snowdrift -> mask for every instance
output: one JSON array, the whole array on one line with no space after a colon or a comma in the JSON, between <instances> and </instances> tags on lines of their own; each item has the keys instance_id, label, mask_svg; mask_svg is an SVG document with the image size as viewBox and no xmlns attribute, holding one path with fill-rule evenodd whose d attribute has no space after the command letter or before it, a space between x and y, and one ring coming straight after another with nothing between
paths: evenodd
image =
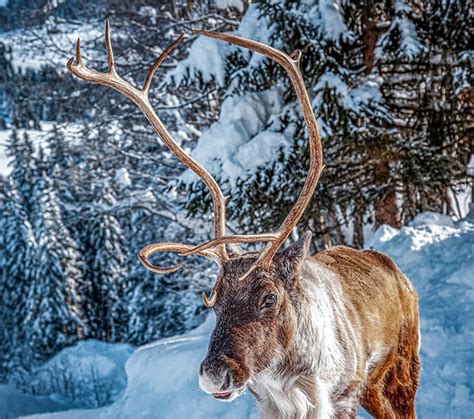
<instances>
[{"instance_id":1,"label":"snowdrift","mask_svg":"<svg viewBox=\"0 0 474 419\"><path fill-rule=\"evenodd\" d=\"M389 254L414 283L420 295L422 346L422 379L417 401L418 416L422 418L471 418L474 411L474 352L472 345L474 338L473 306L474 294L474 224L466 222L455 224L449 218L436 214L425 213L416 218L410 226L397 230L384 226L374 234L367 246ZM214 320L210 316L204 325L187 335L163 340L140 348L133 353L126 363L127 387L121 396L111 406L92 410L76 410L36 416L44 418L257 418L258 414L252 396L246 394L232 403L219 403L199 390L197 378L198 367L206 352L208 336Z\"/></svg>"},{"instance_id":2,"label":"snowdrift","mask_svg":"<svg viewBox=\"0 0 474 419\"><path fill-rule=\"evenodd\" d=\"M66 348L49 360L27 377L23 378L22 387L37 396L23 393L12 385L0 385L0 419L43 412L64 411L76 407L95 407L109 404L118 398L123 392L127 383L124 365L134 350L131 345L125 344L113 344L91 339Z\"/></svg>"}]
</instances>

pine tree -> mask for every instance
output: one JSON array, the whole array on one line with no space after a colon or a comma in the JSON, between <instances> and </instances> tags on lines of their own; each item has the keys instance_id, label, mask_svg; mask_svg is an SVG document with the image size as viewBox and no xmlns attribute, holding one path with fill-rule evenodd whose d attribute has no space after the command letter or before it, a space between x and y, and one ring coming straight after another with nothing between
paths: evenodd
<instances>
[{"instance_id":1,"label":"pine tree","mask_svg":"<svg viewBox=\"0 0 474 419\"><path fill-rule=\"evenodd\" d=\"M4 379L7 372L14 370L16 365L25 363L31 354L27 351L25 320L26 315L25 310L28 295L32 280L32 274L35 265L34 252L36 243L34 238L31 224L17 192L11 182L2 180L0 184L2 189L0 193L0 228L2 232L0 239L0 252L2 256L0 260L0 283L1 293L0 316L2 323L0 338L2 359L0 365L6 369L1 375L0 379Z\"/></svg>"},{"instance_id":2,"label":"pine tree","mask_svg":"<svg viewBox=\"0 0 474 419\"><path fill-rule=\"evenodd\" d=\"M262 1L248 9L240 28L245 31L257 22L264 29L262 41L289 52L300 49L303 53L301 66L319 123L325 152L326 166L312 204L307 208L302 224L316 231L317 247L344 242L342 225L350 221L356 224L352 241L360 246L364 239L357 236L374 201L379 200L383 192L369 186L373 176L371 166L367 164L376 152L380 154L388 150L392 141L385 127L392 121L380 91L380 82L375 75L364 72L360 44L362 34L357 23L345 8L341 8L338 2L282 2ZM272 230L281 222L295 201L304 181L308 165L307 139L303 119L288 77L276 63L233 48L228 55L227 94L242 96L241 106L246 107L245 98L252 97L259 103L263 111L270 113L256 129L246 128L250 135L243 141L259 147L259 139L272 138L284 147L270 160L256 167L250 161L260 153L267 153L265 149L256 149L249 158L252 170L246 170L243 162L242 176L232 185L236 190L230 191L233 199L229 201L230 211L236 225L245 231ZM188 206L191 211L196 211L195 202L203 200L202 189L192 184L193 198ZM276 87L280 89L278 93L283 99L281 106L274 106L274 96L266 94ZM221 169L221 183L226 184L228 173ZM255 123L251 120L247 122L250 127ZM255 108L254 100L248 106ZM208 159L220 157L217 153Z\"/></svg>"},{"instance_id":3,"label":"pine tree","mask_svg":"<svg viewBox=\"0 0 474 419\"><path fill-rule=\"evenodd\" d=\"M81 301L77 291L83 281L82 274L82 264L77 245L72 239L69 232L63 223L56 193L53 188L51 179L48 177L43 154L40 150L37 160L37 169L34 181L33 198L34 205L31 212L31 217L36 244L33 257L36 262L32 275L32 282L27 299L25 325L27 325L27 337L31 352L37 360L43 360L64 346L72 343L81 337L83 313L81 311Z\"/></svg>"},{"instance_id":4,"label":"pine tree","mask_svg":"<svg viewBox=\"0 0 474 419\"><path fill-rule=\"evenodd\" d=\"M387 85L385 95L388 99L400 136L397 146L399 153L396 176L400 178L402 199L402 219L405 224L418 213L424 211L455 213L448 195L448 189L455 190L465 183L465 165L470 151L469 136L469 96L472 68L465 56L472 38L469 28L473 25L468 2L449 1L445 2L431 1L419 2L398 0L389 12L391 25L379 43L378 50L384 53L377 64L386 75Z\"/></svg>"},{"instance_id":5,"label":"pine tree","mask_svg":"<svg viewBox=\"0 0 474 419\"><path fill-rule=\"evenodd\" d=\"M97 185L95 193L97 197L93 203L83 234L86 251L85 257L86 261L87 289L84 293L84 310L87 315L88 326L90 336L96 338L110 342L122 340L126 322L123 317L126 312L122 307L123 287L127 274L125 263L124 249L125 245L122 229L119 222L112 212L112 207L116 202L112 189L107 182L101 186Z\"/></svg>"},{"instance_id":6,"label":"pine tree","mask_svg":"<svg viewBox=\"0 0 474 419\"><path fill-rule=\"evenodd\" d=\"M4 43L0 42L0 129L6 129L7 121L11 116L6 92L8 88L8 84L11 80L13 76L13 68L11 64L10 56L11 52L11 47L6 46Z\"/></svg>"},{"instance_id":7,"label":"pine tree","mask_svg":"<svg viewBox=\"0 0 474 419\"><path fill-rule=\"evenodd\" d=\"M12 181L17 192L27 213L29 213L33 204L32 203L32 180L34 176L35 163L34 158L34 149L33 144L26 131L21 135L14 129L8 142L7 141L6 153L10 160L11 173L10 173L9 177Z\"/></svg>"}]
</instances>

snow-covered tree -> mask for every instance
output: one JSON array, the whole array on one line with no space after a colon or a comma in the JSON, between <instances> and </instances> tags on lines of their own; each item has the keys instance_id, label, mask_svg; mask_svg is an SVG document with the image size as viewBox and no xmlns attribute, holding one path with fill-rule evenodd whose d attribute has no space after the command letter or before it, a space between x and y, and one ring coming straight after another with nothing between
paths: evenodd
<instances>
[{"instance_id":1,"label":"snow-covered tree","mask_svg":"<svg viewBox=\"0 0 474 419\"><path fill-rule=\"evenodd\" d=\"M341 225L350 221L355 223L354 235L361 229L364 215L375 200L384 192L370 186L371 166L367 164L377 149L387 150L391 145L385 128L390 122L390 116L380 90L381 80L375 75L365 73L360 56L361 32L355 21L348 19L339 2L281 2L263 1L250 7L241 24L238 33L244 36L259 40L289 52L299 48L303 53L301 66L319 123L326 157L326 167L312 204L308 208L303 221L315 231L319 246L344 241ZM194 153L218 173L221 182L230 189L232 198L229 202L230 212L239 228L245 231L272 230L281 222L293 204L305 179L308 163L307 143L304 122L288 77L277 64L254 54L231 47L221 52L227 53L227 60L222 64L227 71L223 81L228 96L223 102L220 121L201 137ZM204 198L198 185L190 184L193 197L188 207L192 212ZM188 73L193 74L193 65L197 66L196 77L202 77L206 74L199 70L199 63L184 63L190 67ZM360 246L362 239L354 236L352 241ZM214 141L220 141L219 146L209 146Z\"/></svg>"},{"instance_id":2,"label":"snow-covered tree","mask_svg":"<svg viewBox=\"0 0 474 419\"><path fill-rule=\"evenodd\" d=\"M356 1L320 0L305 2L263 0L249 8L239 27L238 34L267 43L288 52L300 49L303 54L301 66L321 131L326 165L312 203L307 210L300 227L315 230L316 247L346 242L362 246L364 224L400 226L421 210L444 210L434 202L440 199L446 204L442 191L459 183L464 174L459 152L464 149L467 122L465 81L455 90L453 73L465 79L470 73L458 51L466 51L465 31L456 31L454 39L461 38L458 48L449 42L435 43L439 30L432 22L444 20L443 26L451 28L455 10L461 11L465 8L449 1L442 8L433 2L361 3ZM300 190L307 170L307 144L304 123L288 79L278 65L256 54L211 40L201 39L194 43L189 57L175 72L173 80L180 84L210 83L224 90L220 120L202 135L194 151L196 158L212 169L232 197L229 206L234 225L244 231L272 230L282 221ZM183 180L193 197L185 206L192 214L210 208L205 188L186 174ZM451 57L440 72L431 65L447 54ZM460 19L467 28L467 10ZM407 80L420 82L415 89ZM402 212L396 195L401 194ZM422 88L424 94L413 97ZM225 57L216 61L216 54Z\"/></svg>"},{"instance_id":3,"label":"snow-covered tree","mask_svg":"<svg viewBox=\"0 0 474 419\"><path fill-rule=\"evenodd\" d=\"M388 28L379 39L375 50L376 64L385 79L383 91L393 116L393 126L399 134L395 148L397 153L393 173L397 180L402 206L401 216L404 223L410 221L417 213L424 211L455 212L448 198L448 189L456 190L465 183L465 167L471 146L467 140L469 125L469 96L472 67L469 62L469 52L471 17L468 3L455 1L420 1L397 0L392 8L388 9L382 23L389 22Z\"/></svg>"},{"instance_id":4,"label":"snow-covered tree","mask_svg":"<svg viewBox=\"0 0 474 419\"><path fill-rule=\"evenodd\" d=\"M11 174L10 172L9 177L12 181L26 211L29 213L33 204L32 201L32 190L33 186L32 181L34 177L35 162L34 157L34 149L33 144L26 130L23 134L19 134L14 128L6 147L6 153L10 160Z\"/></svg>"},{"instance_id":5,"label":"snow-covered tree","mask_svg":"<svg viewBox=\"0 0 474 419\"><path fill-rule=\"evenodd\" d=\"M6 373L15 368L16 365L24 363L31 354L27 352L26 338L27 328L25 322L27 300L32 281L32 271L35 265L34 253L36 244L31 225L21 200L11 181L3 179L0 183L1 190L0 195L0 251L0 285L1 293L0 316L2 324L0 335L1 356L0 365L5 369L0 375L0 379L4 379Z\"/></svg>"},{"instance_id":6,"label":"snow-covered tree","mask_svg":"<svg viewBox=\"0 0 474 419\"><path fill-rule=\"evenodd\" d=\"M125 328L126 320L122 317L126 310L122 309L123 301L122 302L124 284L127 274L124 251L125 246L123 232L119 222L110 209L117 202L109 184L97 185L95 193L96 198L92 204L92 209L89 214L82 233L84 238L87 284L83 292L83 305L88 324L88 336L107 341L120 341Z\"/></svg>"},{"instance_id":7,"label":"snow-covered tree","mask_svg":"<svg viewBox=\"0 0 474 419\"><path fill-rule=\"evenodd\" d=\"M30 215L36 244L32 258L34 264L31 274L31 284L26 301L26 316L24 321L27 326L27 341L31 351L35 358L40 360L54 353L62 347L73 342L82 336L83 314L81 310L81 300L78 291L83 280L82 269L82 261L77 246L63 222L57 196L52 186L52 182L44 166L44 158L40 151L37 166L37 175L34 182L33 197L34 206Z\"/></svg>"}]
</instances>

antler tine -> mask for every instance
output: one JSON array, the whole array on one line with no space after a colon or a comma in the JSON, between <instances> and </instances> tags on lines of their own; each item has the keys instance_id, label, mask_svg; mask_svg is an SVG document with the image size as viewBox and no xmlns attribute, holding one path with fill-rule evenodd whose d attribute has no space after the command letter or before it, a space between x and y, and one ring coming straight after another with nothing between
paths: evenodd
<instances>
[{"instance_id":1,"label":"antler tine","mask_svg":"<svg viewBox=\"0 0 474 419\"><path fill-rule=\"evenodd\" d=\"M176 243L158 243L156 244L151 244L140 250L138 257L144 266L151 271L158 273L171 273L175 272L181 268L184 264L180 264L165 268L156 266L149 261L149 258L156 253L169 251L178 252L180 256L185 256L186 253L194 249L194 246ZM203 301L207 308L211 308L214 306L217 298L217 289L219 286L219 280L213 289L209 300L204 292L202 292ZM206 257L214 261L221 266L222 260L219 255L212 251L208 250L201 250L192 252L195 254Z\"/></svg>"},{"instance_id":2,"label":"antler tine","mask_svg":"<svg viewBox=\"0 0 474 419\"><path fill-rule=\"evenodd\" d=\"M78 64L78 65L82 65L82 59L80 45L80 38L78 38L76 42L76 60ZM74 59L73 57L72 59Z\"/></svg>"},{"instance_id":3,"label":"antler tine","mask_svg":"<svg viewBox=\"0 0 474 419\"><path fill-rule=\"evenodd\" d=\"M217 299L217 293L214 289L211 294L211 295L210 299L208 299L206 294L203 290L202 294L202 298L204 303L207 308L211 308L214 307L215 304Z\"/></svg>"},{"instance_id":4,"label":"antler tine","mask_svg":"<svg viewBox=\"0 0 474 419\"><path fill-rule=\"evenodd\" d=\"M181 32L177 39L166 48L160 55L154 63L150 69L148 73L143 86L142 91L148 96L152 81L154 75L156 71L163 61L169 54L173 50L177 47L184 37L184 32Z\"/></svg>"},{"instance_id":5,"label":"antler tine","mask_svg":"<svg viewBox=\"0 0 474 419\"><path fill-rule=\"evenodd\" d=\"M108 71L112 73L116 72L115 71L115 64L113 50L111 42L110 31L109 19L107 18L106 17L105 32L105 42L107 54L108 62Z\"/></svg>"},{"instance_id":6,"label":"antler tine","mask_svg":"<svg viewBox=\"0 0 474 419\"><path fill-rule=\"evenodd\" d=\"M277 239L266 245L257 260L241 279L245 279L254 270L258 267L268 270L274 256L297 224L304 212L313 194L323 168L323 159L321 143L317 123L305 85L300 69L301 51L297 50L290 55L262 43L244 38L235 35L209 32L205 31L194 31L195 33L229 42L262 54L272 59L282 66L287 73L293 85L308 129L310 156L310 165L306 181L294 205L276 233Z\"/></svg>"}]
</instances>

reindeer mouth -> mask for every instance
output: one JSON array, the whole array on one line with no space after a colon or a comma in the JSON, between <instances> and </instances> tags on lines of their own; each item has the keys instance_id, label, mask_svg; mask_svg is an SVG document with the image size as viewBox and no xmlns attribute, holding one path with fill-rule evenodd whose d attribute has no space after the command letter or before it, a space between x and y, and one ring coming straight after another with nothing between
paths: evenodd
<instances>
[{"instance_id":1,"label":"reindeer mouth","mask_svg":"<svg viewBox=\"0 0 474 419\"><path fill-rule=\"evenodd\" d=\"M242 388L231 390L233 391L225 392L216 392L210 393L214 398L220 401L226 402L230 402L234 400L240 396L244 391L246 387L242 387Z\"/></svg>"},{"instance_id":2,"label":"reindeer mouth","mask_svg":"<svg viewBox=\"0 0 474 419\"><path fill-rule=\"evenodd\" d=\"M227 400L231 396L232 392L215 392L217 393L212 393L212 396L217 399L223 400Z\"/></svg>"}]
</instances>

